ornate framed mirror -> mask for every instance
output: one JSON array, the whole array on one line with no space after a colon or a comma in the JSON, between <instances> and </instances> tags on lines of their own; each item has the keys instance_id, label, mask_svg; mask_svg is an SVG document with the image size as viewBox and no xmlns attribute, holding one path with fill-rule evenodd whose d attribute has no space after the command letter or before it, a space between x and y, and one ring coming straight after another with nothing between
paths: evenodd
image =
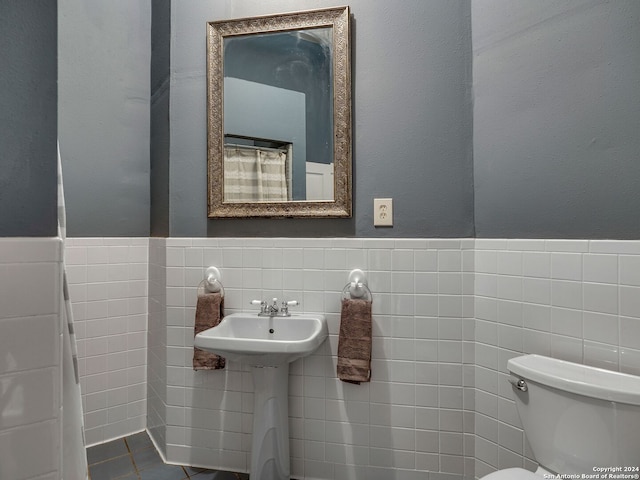
<instances>
[{"instance_id":1,"label":"ornate framed mirror","mask_svg":"<svg viewBox=\"0 0 640 480\"><path fill-rule=\"evenodd\" d=\"M319 10L210 22L207 26L208 198L208 214L210 218L233 217L350 217L352 212L351 93L349 7L339 7Z\"/></svg>"}]
</instances>

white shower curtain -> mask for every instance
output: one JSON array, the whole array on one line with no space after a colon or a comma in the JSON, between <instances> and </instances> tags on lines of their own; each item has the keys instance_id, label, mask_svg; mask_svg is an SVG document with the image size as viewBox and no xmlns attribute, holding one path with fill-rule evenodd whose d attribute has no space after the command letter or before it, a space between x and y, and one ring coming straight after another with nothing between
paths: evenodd
<instances>
[{"instance_id":1,"label":"white shower curtain","mask_svg":"<svg viewBox=\"0 0 640 480\"><path fill-rule=\"evenodd\" d=\"M88 480L88 471L84 433L83 413L78 366L77 351L72 312L69 295L64 254L62 266L63 276L61 311L63 328L63 353L62 366L63 370L62 411L62 428L63 432L61 479L66 480ZM66 216L60 152L58 144L58 235L63 241L63 253L66 236Z\"/></svg>"},{"instance_id":2,"label":"white shower curtain","mask_svg":"<svg viewBox=\"0 0 640 480\"><path fill-rule=\"evenodd\" d=\"M288 187L288 175L291 153L285 151L252 147L232 146L224 146L224 202L285 201L291 198Z\"/></svg>"}]
</instances>

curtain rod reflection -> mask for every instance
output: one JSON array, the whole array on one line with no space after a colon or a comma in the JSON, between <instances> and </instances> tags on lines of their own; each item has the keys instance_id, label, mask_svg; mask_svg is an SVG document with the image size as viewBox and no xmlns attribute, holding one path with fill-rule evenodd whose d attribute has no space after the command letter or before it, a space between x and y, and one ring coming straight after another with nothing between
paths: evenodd
<instances>
[{"instance_id":1,"label":"curtain rod reflection","mask_svg":"<svg viewBox=\"0 0 640 480\"><path fill-rule=\"evenodd\" d=\"M225 140L230 139L234 139L247 140L255 142L269 142L269 143L286 145L292 143L287 141L274 139L257 137L253 136L249 136L236 134L226 133L224 136Z\"/></svg>"},{"instance_id":2,"label":"curtain rod reflection","mask_svg":"<svg viewBox=\"0 0 640 480\"><path fill-rule=\"evenodd\" d=\"M274 148L275 147L267 147L248 145L241 144L225 143L224 146L227 147L235 148L252 149L257 150L274 151L281 152L287 154L287 148L286 146Z\"/></svg>"}]
</instances>

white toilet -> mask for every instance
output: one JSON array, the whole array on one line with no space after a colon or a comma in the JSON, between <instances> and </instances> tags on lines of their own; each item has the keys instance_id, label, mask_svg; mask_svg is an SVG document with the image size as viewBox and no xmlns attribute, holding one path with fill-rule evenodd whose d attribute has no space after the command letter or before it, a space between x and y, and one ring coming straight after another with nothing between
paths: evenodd
<instances>
[{"instance_id":1,"label":"white toilet","mask_svg":"<svg viewBox=\"0 0 640 480\"><path fill-rule=\"evenodd\" d=\"M519 468L504 469L484 476L482 480L539 480L543 478L551 479L559 475L563 478L621 479L638 478L640 462L640 377L582 365L537 355L526 355L508 360L507 366L511 374L509 380L512 384L517 409L525 433L539 467L535 473Z\"/></svg>"}]
</instances>

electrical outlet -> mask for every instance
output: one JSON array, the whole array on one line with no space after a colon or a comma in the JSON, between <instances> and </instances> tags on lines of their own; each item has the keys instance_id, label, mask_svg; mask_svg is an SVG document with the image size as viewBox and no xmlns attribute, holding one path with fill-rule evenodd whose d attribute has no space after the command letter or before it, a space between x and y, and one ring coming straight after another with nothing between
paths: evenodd
<instances>
[{"instance_id":1,"label":"electrical outlet","mask_svg":"<svg viewBox=\"0 0 640 480\"><path fill-rule=\"evenodd\" d=\"M393 202L391 198L374 198L374 226L393 226Z\"/></svg>"}]
</instances>

